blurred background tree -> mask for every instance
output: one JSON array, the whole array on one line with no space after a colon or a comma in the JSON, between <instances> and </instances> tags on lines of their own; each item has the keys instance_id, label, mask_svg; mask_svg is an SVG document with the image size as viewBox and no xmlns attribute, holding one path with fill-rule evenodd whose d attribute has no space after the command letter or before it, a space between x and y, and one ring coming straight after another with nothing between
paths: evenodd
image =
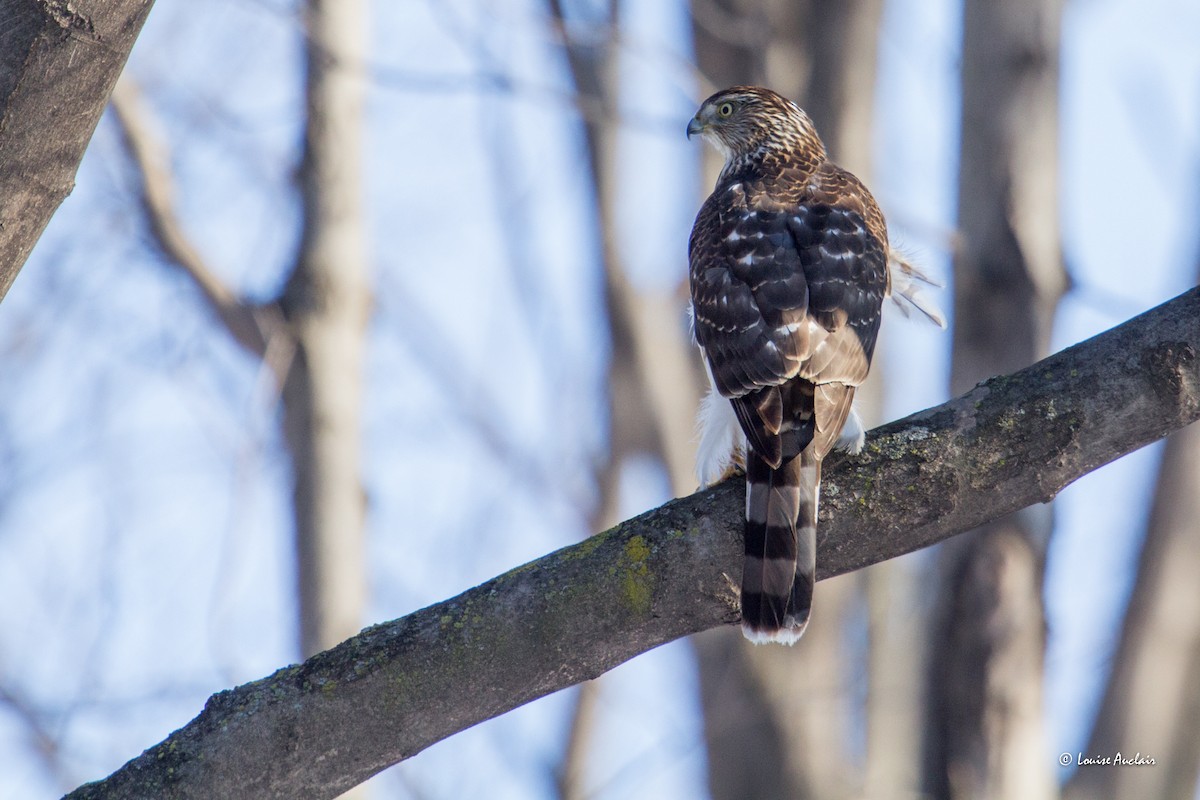
<instances>
[{"instance_id":1,"label":"blurred background tree","mask_svg":"<svg viewBox=\"0 0 1200 800\"><path fill-rule=\"evenodd\" d=\"M884 207L894 239L951 286L939 300L955 317L953 337L889 316L867 413L877 421L918 409L1134 315L1194 281L1197 154L1200 150L1200 11L1178 0L1142 4L1027 2L1001 8L973 0L741 0L355 3L207 0L156 6L69 197L0 309L0 753L0 797L46 798L106 773L196 714L208 694L333 644L369 622L398 616L691 489L692 419L703 381L684 315L687 231L717 165L681 132L700 99L723 85L763 82L810 110L834 158L865 178ZM1194 687L1199 616L1188 579L1196 543L1193 435L1187 431L1079 481L1055 503L948 545L819 585L813 627L796 649L752 648L734 631L716 631L645 655L571 695L548 698L449 740L371 781L379 797L1033 797L1194 797L1197 781ZM1155 768L1058 768L1060 753L1112 755L1111 749L1154 756Z\"/></svg>"},{"instance_id":2,"label":"blurred background tree","mask_svg":"<svg viewBox=\"0 0 1200 800\"><path fill-rule=\"evenodd\" d=\"M1010 373L1048 355L1055 310L1066 287L1058 225L1059 67L1061 5L1054 0L1035 0L1002 4L965 0L961 60L961 126L954 278L954 323L950 391L958 395L992 375ZM1017 512L940 547L935 606L931 615L924 788L931 796L964 798L1055 797L1054 762L1044 757L1042 682L1045 636L1041 581L1053 522L1049 505Z\"/></svg>"}]
</instances>

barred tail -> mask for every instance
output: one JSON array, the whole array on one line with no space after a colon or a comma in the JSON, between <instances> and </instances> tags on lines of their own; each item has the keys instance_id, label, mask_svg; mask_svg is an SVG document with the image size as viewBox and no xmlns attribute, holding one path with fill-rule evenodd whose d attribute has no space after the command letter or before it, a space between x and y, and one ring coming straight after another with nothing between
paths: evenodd
<instances>
[{"instance_id":1,"label":"barred tail","mask_svg":"<svg viewBox=\"0 0 1200 800\"><path fill-rule=\"evenodd\" d=\"M773 469L755 456L747 457L747 505L745 535L745 557L741 588L742 622L744 635L755 643L772 642L792 644L801 637L809 619L815 576L816 519L821 462L803 453Z\"/></svg>"}]
</instances>

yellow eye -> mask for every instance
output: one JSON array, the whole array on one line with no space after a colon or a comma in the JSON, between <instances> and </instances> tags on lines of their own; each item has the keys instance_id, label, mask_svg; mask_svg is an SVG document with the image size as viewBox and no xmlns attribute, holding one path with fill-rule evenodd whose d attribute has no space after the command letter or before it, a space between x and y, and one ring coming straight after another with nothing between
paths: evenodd
<instances>
[{"instance_id":1,"label":"yellow eye","mask_svg":"<svg viewBox=\"0 0 1200 800\"><path fill-rule=\"evenodd\" d=\"M724 118L728 118L733 114L734 108L732 103L728 102L723 102L718 108L717 112L719 117Z\"/></svg>"}]
</instances>

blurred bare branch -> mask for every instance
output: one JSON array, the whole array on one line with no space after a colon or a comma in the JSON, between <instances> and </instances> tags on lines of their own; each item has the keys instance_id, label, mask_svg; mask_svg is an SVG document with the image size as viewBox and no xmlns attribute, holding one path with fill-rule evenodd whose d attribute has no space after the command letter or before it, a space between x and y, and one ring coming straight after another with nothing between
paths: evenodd
<instances>
[{"instance_id":1,"label":"blurred bare branch","mask_svg":"<svg viewBox=\"0 0 1200 800\"><path fill-rule=\"evenodd\" d=\"M117 85L112 95L112 104L122 135L140 178L139 193L144 214L155 242L167 260L186 274L200 291L205 301L233 338L244 348L261 359L267 357L269 341L283 328L282 316L276 306L256 306L238 296L228 284L221 280L186 234L178 217L174 199L175 188L166 144L156 133L152 115L133 80L126 76Z\"/></svg>"},{"instance_id":2,"label":"blurred bare branch","mask_svg":"<svg viewBox=\"0 0 1200 800\"><path fill-rule=\"evenodd\" d=\"M61 756L60 734L52 728L42 713L27 700L8 686L0 681L0 705L6 708L19 722L26 733L33 748L37 753L48 775L53 776L58 784L63 785L63 789L71 789L71 778L63 773L64 766Z\"/></svg>"},{"instance_id":3,"label":"blurred bare branch","mask_svg":"<svg viewBox=\"0 0 1200 800\"><path fill-rule=\"evenodd\" d=\"M561 800L586 800L587 794L584 788L586 773L587 758L594 738L598 703L601 684L598 680L588 680L579 684L569 724L566 744L556 777L557 797Z\"/></svg>"},{"instance_id":4,"label":"blurred bare branch","mask_svg":"<svg viewBox=\"0 0 1200 800\"><path fill-rule=\"evenodd\" d=\"M450 337L439 335L440 323L423 309L422 304L397 281L388 282L380 291L381 308L395 311L389 317L404 320L405 324L396 326L396 334L405 344L409 353L444 391L446 396L459 404L460 410L455 416L456 420L469 426L481 444L502 464L509 475L526 482L535 493L542 494L552 490L557 483L552 467L539 460L513 439L493 410L498 406L489 389L453 368L461 359L446 345Z\"/></svg>"},{"instance_id":5,"label":"blurred bare branch","mask_svg":"<svg viewBox=\"0 0 1200 800\"><path fill-rule=\"evenodd\" d=\"M687 119L617 109L605 110L589 97L552 86L519 79L502 72L480 72L472 74L438 74L387 65L375 64L368 73L379 86L397 91L417 93L491 93L505 95L518 99L547 103L573 109L589 122L621 125L633 129L671 137L678 137Z\"/></svg>"},{"instance_id":6,"label":"blurred bare branch","mask_svg":"<svg viewBox=\"0 0 1200 800\"><path fill-rule=\"evenodd\" d=\"M440 74L370 62L365 67L367 73L381 85L398 91L440 93L460 92L501 94L534 102L549 103L573 109L589 124L619 126L676 138L687 119L627 109L606 103L595 93L576 86L576 91L513 75L486 46L483 32L494 22L485 16L473 26L455 15L446 3L432 2L427 5L449 38L455 41L464 54L478 64L477 71L467 74ZM691 60L657 42L643 41L624 32L615 20L571 19L569 32L559 10L552 7L549 18L532 15L528 20L530 32L561 48L603 45L616 53L645 55L653 57L698 86L703 97L717 88ZM682 92L689 95L694 91L688 85Z\"/></svg>"},{"instance_id":7,"label":"blurred bare branch","mask_svg":"<svg viewBox=\"0 0 1200 800\"><path fill-rule=\"evenodd\" d=\"M692 475L692 425L700 391L688 366L696 358L679 324L671 327L671 315L651 298L640 296L629 280L617 239L617 211L620 188L617 176L616 135L611 112L620 106L616 44L606 40L575 41L570 35L574 22L566 17L560 0L549 0L554 27L563 38L574 84L580 96L589 97L603 111L600 123L585 119L585 138L598 218L596 222L601 243L605 307L609 322L611 346L610 363L610 454L605 469L612 474L599 476L601 487L616 487L616 472L630 453L641 451L656 457L665 467L674 492L680 495L696 484ZM615 498L610 492L599 507L594 529L602 529L615 520ZM618 31L617 3L610 3L606 21L595 30Z\"/></svg>"}]
</instances>

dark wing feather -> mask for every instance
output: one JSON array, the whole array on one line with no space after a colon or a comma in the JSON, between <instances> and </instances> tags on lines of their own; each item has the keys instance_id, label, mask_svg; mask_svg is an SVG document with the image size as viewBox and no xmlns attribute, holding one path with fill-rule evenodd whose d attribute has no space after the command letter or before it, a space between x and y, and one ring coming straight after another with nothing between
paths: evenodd
<instances>
[{"instance_id":1,"label":"dark wing feather","mask_svg":"<svg viewBox=\"0 0 1200 800\"><path fill-rule=\"evenodd\" d=\"M711 196L699 213L691 241L691 284L696 338L708 356L717 388L726 397L739 397L756 389L782 383L797 368L800 344L784 326L805 317L808 304L808 288L788 227L786 215L746 209L738 191L717 191Z\"/></svg>"}]
</instances>

